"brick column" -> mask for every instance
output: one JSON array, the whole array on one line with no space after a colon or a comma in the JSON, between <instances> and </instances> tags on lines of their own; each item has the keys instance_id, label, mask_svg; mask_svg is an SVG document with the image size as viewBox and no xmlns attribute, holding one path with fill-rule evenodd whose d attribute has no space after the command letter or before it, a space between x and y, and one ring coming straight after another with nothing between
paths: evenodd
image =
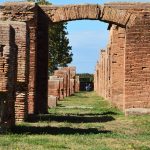
<instances>
[{"instance_id":1,"label":"brick column","mask_svg":"<svg viewBox=\"0 0 150 150\"><path fill-rule=\"evenodd\" d=\"M66 96L70 96L70 69L67 67L63 67L65 68L60 69L66 71L67 73L67 85L66 83L67 87L66 85L67 89L66 88L67 93Z\"/></svg>"},{"instance_id":2,"label":"brick column","mask_svg":"<svg viewBox=\"0 0 150 150\"><path fill-rule=\"evenodd\" d=\"M26 23L22 22L18 22L12 21L14 22L9 22L13 28L15 32L15 43L17 46L18 51L17 62L17 80L16 93L15 110L15 117L16 121L24 121L27 116L28 110L27 102L28 86L29 68L29 46L27 42L27 39L29 39L28 34L27 27Z\"/></svg>"},{"instance_id":3,"label":"brick column","mask_svg":"<svg viewBox=\"0 0 150 150\"><path fill-rule=\"evenodd\" d=\"M105 55L106 51L105 50L101 50L101 61L100 59L101 63L100 65L101 65L100 71L101 73L101 78L100 85L101 89L100 87L100 93L102 94L99 94L103 97L105 97Z\"/></svg>"},{"instance_id":4,"label":"brick column","mask_svg":"<svg viewBox=\"0 0 150 150\"><path fill-rule=\"evenodd\" d=\"M107 89L108 87L108 92L107 99L110 100L111 100L111 46L110 43L107 47L107 52L108 60L107 64L108 62L107 66L108 64L108 80L107 83L108 81L108 85Z\"/></svg>"},{"instance_id":5,"label":"brick column","mask_svg":"<svg viewBox=\"0 0 150 150\"><path fill-rule=\"evenodd\" d=\"M118 108L123 109L123 105L124 85L124 58L125 40L125 29L122 28L114 25L111 29L111 41L110 43L111 49L110 53L111 51L111 99L112 103L118 107Z\"/></svg>"},{"instance_id":6,"label":"brick column","mask_svg":"<svg viewBox=\"0 0 150 150\"><path fill-rule=\"evenodd\" d=\"M60 69L62 70L56 70L54 71L54 75L58 77L59 78L63 78L64 80L64 84L63 88L64 90L63 91L64 97L69 96L67 95L68 81L68 75L66 70Z\"/></svg>"},{"instance_id":7,"label":"brick column","mask_svg":"<svg viewBox=\"0 0 150 150\"><path fill-rule=\"evenodd\" d=\"M72 80L70 80L72 85L71 89L72 87L72 90L71 94L73 94L75 93L75 81L76 71L76 67L75 66L71 66L70 68L69 66L70 72L70 79L74 79Z\"/></svg>"},{"instance_id":8,"label":"brick column","mask_svg":"<svg viewBox=\"0 0 150 150\"><path fill-rule=\"evenodd\" d=\"M125 64L125 90L124 109L133 108L150 108L150 12L141 12L136 19L134 26L131 27L126 30L126 35Z\"/></svg>"},{"instance_id":9,"label":"brick column","mask_svg":"<svg viewBox=\"0 0 150 150\"><path fill-rule=\"evenodd\" d=\"M49 86L48 91L48 96L52 96L50 95L56 96L59 101L60 99L60 83L59 79L51 79L49 80L48 81L48 88Z\"/></svg>"},{"instance_id":10,"label":"brick column","mask_svg":"<svg viewBox=\"0 0 150 150\"><path fill-rule=\"evenodd\" d=\"M17 51L15 43L15 34L13 29L8 22L1 22L0 25L0 82L1 80L0 85L0 132L4 132L7 129L15 125L15 117L14 106L15 98L16 80L16 75L17 69L16 71L17 65Z\"/></svg>"},{"instance_id":11,"label":"brick column","mask_svg":"<svg viewBox=\"0 0 150 150\"><path fill-rule=\"evenodd\" d=\"M44 13L41 9L41 8L38 7L37 25L37 56L36 81L36 91L35 108L35 112L38 113L47 113L48 111L48 30L49 24L47 16Z\"/></svg>"},{"instance_id":12,"label":"brick column","mask_svg":"<svg viewBox=\"0 0 150 150\"><path fill-rule=\"evenodd\" d=\"M36 90L36 71L37 63L36 65L37 55L37 17L35 14L34 20L32 20L29 22L28 23L29 30L30 42L30 54L29 54L30 56L29 63L30 61L29 66L29 77L28 94L28 114L34 114L35 112L35 106Z\"/></svg>"},{"instance_id":13,"label":"brick column","mask_svg":"<svg viewBox=\"0 0 150 150\"><path fill-rule=\"evenodd\" d=\"M80 90L80 81L79 76L76 76L75 81L75 86L76 84L75 88L75 92L79 92Z\"/></svg>"},{"instance_id":14,"label":"brick column","mask_svg":"<svg viewBox=\"0 0 150 150\"><path fill-rule=\"evenodd\" d=\"M99 62L99 60L96 67L96 81L95 79L96 85L96 91L99 96L100 86L100 75L99 68L100 70Z\"/></svg>"}]
</instances>

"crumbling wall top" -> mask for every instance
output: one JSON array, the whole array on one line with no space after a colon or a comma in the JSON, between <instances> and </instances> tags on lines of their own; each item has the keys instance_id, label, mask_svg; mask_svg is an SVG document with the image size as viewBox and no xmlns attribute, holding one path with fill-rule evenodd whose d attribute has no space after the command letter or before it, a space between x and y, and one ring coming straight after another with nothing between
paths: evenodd
<instances>
[{"instance_id":1,"label":"crumbling wall top","mask_svg":"<svg viewBox=\"0 0 150 150\"><path fill-rule=\"evenodd\" d=\"M37 4L32 2L9 2L5 3L4 2L1 6L0 4L0 20L4 21L8 20L15 21L27 21L33 19L34 17L37 6Z\"/></svg>"},{"instance_id":2,"label":"crumbling wall top","mask_svg":"<svg viewBox=\"0 0 150 150\"><path fill-rule=\"evenodd\" d=\"M28 11L34 8L36 4L32 2L5 2L7 3L3 3L0 7L0 9L6 10L9 11L7 10L20 11Z\"/></svg>"}]
</instances>

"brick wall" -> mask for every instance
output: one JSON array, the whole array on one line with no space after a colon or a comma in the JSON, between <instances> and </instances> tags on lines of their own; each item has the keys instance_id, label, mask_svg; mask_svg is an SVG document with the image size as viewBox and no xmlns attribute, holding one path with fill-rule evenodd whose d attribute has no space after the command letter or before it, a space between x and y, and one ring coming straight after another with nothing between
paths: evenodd
<instances>
[{"instance_id":1,"label":"brick wall","mask_svg":"<svg viewBox=\"0 0 150 150\"><path fill-rule=\"evenodd\" d=\"M150 70L150 12L144 11L146 12L141 12L138 16L136 20L135 25L130 28L126 30L126 40L125 61L125 92L124 109L129 108L150 108L150 91L149 93L150 85L150 76L149 78Z\"/></svg>"},{"instance_id":2,"label":"brick wall","mask_svg":"<svg viewBox=\"0 0 150 150\"><path fill-rule=\"evenodd\" d=\"M124 62L125 42L125 29L114 25L111 27L110 34L110 40L106 50L102 50L101 53L99 60L96 67L95 82L97 82L96 85L96 91L98 94L106 99L110 100L112 104L116 106L121 109L123 109L124 91L124 70L125 70L124 66Z\"/></svg>"},{"instance_id":3,"label":"brick wall","mask_svg":"<svg viewBox=\"0 0 150 150\"><path fill-rule=\"evenodd\" d=\"M138 16L136 19L135 23L132 27L124 29L113 24L110 30L110 41L107 50L107 54L102 51L101 56L96 66L95 79L96 84L95 87L96 91L99 95L104 97L110 100L112 104L125 111L134 108L135 111L137 107L138 108L150 108L150 103L149 99L150 95L149 93L150 85L150 80L149 76L150 70L150 53L149 55L150 40L149 35L150 37L150 20L149 22L150 14L149 10L144 12L139 12Z\"/></svg>"}]
</instances>

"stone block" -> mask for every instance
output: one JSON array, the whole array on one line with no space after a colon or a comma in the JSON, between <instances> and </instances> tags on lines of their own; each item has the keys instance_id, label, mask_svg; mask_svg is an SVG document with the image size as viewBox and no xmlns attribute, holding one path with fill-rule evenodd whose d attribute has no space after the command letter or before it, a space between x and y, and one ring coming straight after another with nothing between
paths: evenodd
<instances>
[{"instance_id":1,"label":"stone block","mask_svg":"<svg viewBox=\"0 0 150 150\"><path fill-rule=\"evenodd\" d=\"M57 106L57 102L58 98L57 96L49 95L48 98L48 106L49 108L53 108Z\"/></svg>"}]
</instances>

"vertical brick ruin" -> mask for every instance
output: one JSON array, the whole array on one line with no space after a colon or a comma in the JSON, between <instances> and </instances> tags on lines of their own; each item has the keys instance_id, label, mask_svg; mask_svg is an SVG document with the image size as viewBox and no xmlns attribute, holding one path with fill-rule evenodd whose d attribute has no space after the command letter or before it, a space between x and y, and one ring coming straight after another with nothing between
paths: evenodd
<instances>
[{"instance_id":1,"label":"vertical brick ruin","mask_svg":"<svg viewBox=\"0 0 150 150\"><path fill-rule=\"evenodd\" d=\"M70 71L69 67L65 67L60 70L66 71L67 75L67 84L66 89L67 93L66 91L66 96L70 96Z\"/></svg>"},{"instance_id":2,"label":"vertical brick ruin","mask_svg":"<svg viewBox=\"0 0 150 150\"><path fill-rule=\"evenodd\" d=\"M59 69L54 71L54 75L49 77L48 84L48 101L49 107L54 107L50 105L53 105L55 102L55 97L58 100L63 100L66 96L70 96L74 94L75 92L79 92L79 84L80 86L79 76L76 76L76 67L65 67L63 68L64 67L60 68ZM67 79L69 78L70 80ZM69 93L67 94L68 91ZM69 71L69 75L68 73ZM69 91L68 90L69 88Z\"/></svg>"},{"instance_id":3,"label":"vertical brick ruin","mask_svg":"<svg viewBox=\"0 0 150 150\"><path fill-rule=\"evenodd\" d=\"M110 98L113 104L117 106L118 108L123 109L123 101L124 79L124 70L125 70L124 66L124 62L125 38L125 29L120 27L114 26L113 25L111 29L110 46L110 57L111 59L110 64L111 70L110 75L111 89L110 87L111 98Z\"/></svg>"},{"instance_id":4,"label":"vertical brick ruin","mask_svg":"<svg viewBox=\"0 0 150 150\"><path fill-rule=\"evenodd\" d=\"M14 107L15 99L16 82L17 78L17 51L15 43L15 35L14 30L11 26L9 22L0 22L0 65L0 108L0 132L3 132L9 128L15 125L15 111Z\"/></svg>"},{"instance_id":5,"label":"vertical brick ruin","mask_svg":"<svg viewBox=\"0 0 150 150\"><path fill-rule=\"evenodd\" d=\"M65 97L69 96L67 95L68 81L68 76L67 71L66 71L62 69L60 70L56 70L54 71L54 75L58 77L59 78L63 78L64 80L64 88L63 89L64 97Z\"/></svg>"},{"instance_id":6,"label":"vertical brick ruin","mask_svg":"<svg viewBox=\"0 0 150 150\"><path fill-rule=\"evenodd\" d=\"M17 58L17 76L16 93L15 110L15 115L16 121L23 121L27 118L28 110L27 104L28 88L29 69L29 42L26 41L29 39L27 27L26 23L22 22L14 22L14 21L10 23L13 28L15 32L15 43L17 46L18 55Z\"/></svg>"},{"instance_id":7,"label":"vertical brick ruin","mask_svg":"<svg viewBox=\"0 0 150 150\"><path fill-rule=\"evenodd\" d=\"M28 114L34 114L35 112L35 106L36 90L36 75L37 59L37 14L35 14L33 19L28 22L29 31L30 41L30 52L29 56L30 54L29 63L30 61L29 66L29 81L28 90L29 88L28 93Z\"/></svg>"},{"instance_id":8,"label":"vertical brick ruin","mask_svg":"<svg viewBox=\"0 0 150 150\"><path fill-rule=\"evenodd\" d=\"M58 101L60 98L60 83L59 79L50 79L48 82L48 96L52 96L50 95L57 97Z\"/></svg>"},{"instance_id":9,"label":"vertical brick ruin","mask_svg":"<svg viewBox=\"0 0 150 150\"><path fill-rule=\"evenodd\" d=\"M99 68L100 70L99 62L99 60L96 65L96 70L95 68L96 71L94 75L94 91L97 92L97 93L100 97L100 91L99 93L100 90L99 85L100 87L100 82L99 84L100 80L100 74L99 70L100 72Z\"/></svg>"},{"instance_id":10,"label":"vertical brick ruin","mask_svg":"<svg viewBox=\"0 0 150 150\"><path fill-rule=\"evenodd\" d=\"M75 88L76 84L76 80L75 82L76 74L76 67L72 66L71 68L71 66L69 67L70 71L70 95L74 94L75 93L75 89L76 87Z\"/></svg>"},{"instance_id":11,"label":"vertical brick ruin","mask_svg":"<svg viewBox=\"0 0 150 150\"><path fill-rule=\"evenodd\" d=\"M75 80L75 92L79 92L80 90L80 81L79 76L76 75Z\"/></svg>"},{"instance_id":12,"label":"vertical brick ruin","mask_svg":"<svg viewBox=\"0 0 150 150\"><path fill-rule=\"evenodd\" d=\"M64 99L64 78L59 78L60 86L60 100Z\"/></svg>"},{"instance_id":13,"label":"vertical brick ruin","mask_svg":"<svg viewBox=\"0 0 150 150\"><path fill-rule=\"evenodd\" d=\"M35 76L36 83L35 88L36 86L35 107L35 113L47 113L48 111L48 30L49 24L48 19L46 15L39 6L38 8L37 23L37 48L36 65L36 78Z\"/></svg>"},{"instance_id":14,"label":"vertical brick ruin","mask_svg":"<svg viewBox=\"0 0 150 150\"><path fill-rule=\"evenodd\" d=\"M150 70L150 14L149 10L144 12L140 12L140 13L136 19L134 26L131 27L126 30L126 34L125 55L125 92L124 107L125 109L132 108L150 108L150 94L149 89L150 91L150 76L149 78Z\"/></svg>"},{"instance_id":15,"label":"vertical brick ruin","mask_svg":"<svg viewBox=\"0 0 150 150\"><path fill-rule=\"evenodd\" d=\"M65 95L64 94L64 78L62 77L54 76L50 76L48 82L48 86L49 84L48 89L49 93L48 91L48 96L52 96L50 95L56 96L58 100L60 100L64 99Z\"/></svg>"},{"instance_id":16,"label":"vertical brick ruin","mask_svg":"<svg viewBox=\"0 0 150 150\"><path fill-rule=\"evenodd\" d=\"M96 67L95 79L96 85L96 91L98 94L106 99L107 99L114 105L120 109L123 110L124 93L124 89L125 71L125 64L124 60L125 54L125 29L117 26L113 24L110 30L110 38L109 43L106 50L101 50L101 53L99 61Z\"/></svg>"}]
</instances>

